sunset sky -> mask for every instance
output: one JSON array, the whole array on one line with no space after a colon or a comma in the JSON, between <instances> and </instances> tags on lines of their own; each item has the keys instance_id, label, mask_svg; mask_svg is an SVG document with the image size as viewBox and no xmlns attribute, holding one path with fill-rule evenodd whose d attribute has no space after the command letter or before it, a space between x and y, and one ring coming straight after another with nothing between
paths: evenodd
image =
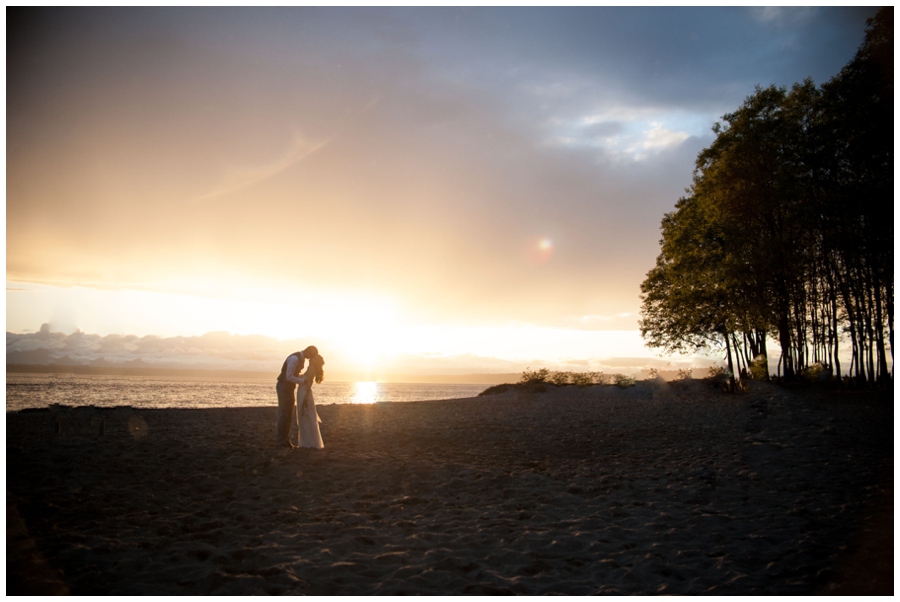
<instances>
[{"instance_id":1,"label":"sunset sky","mask_svg":"<svg viewBox=\"0 0 900 602\"><path fill-rule=\"evenodd\" d=\"M853 57L876 10L864 8L298 8L7 9L6 332L86 334L199 340L210 332L265 336L278 362L298 343L316 343L338 367L376 371L450 366L459 371L609 365L608 357L656 358L637 334L639 286L658 254L659 223L690 184L695 156L713 141L711 127L761 85L790 85L808 77L823 84Z\"/></svg>"}]
</instances>

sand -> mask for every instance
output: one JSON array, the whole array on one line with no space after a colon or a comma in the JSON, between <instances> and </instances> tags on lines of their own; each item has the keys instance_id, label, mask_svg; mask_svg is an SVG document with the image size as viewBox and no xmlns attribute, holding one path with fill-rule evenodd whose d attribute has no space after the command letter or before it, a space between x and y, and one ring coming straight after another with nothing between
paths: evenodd
<instances>
[{"instance_id":1,"label":"sand","mask_svg":"<svg viewBox=\"0 0 900 602\"><path fill-rule=\"evenodd\" d=\"M893 593L893 412L890 392L879 399L803 394L756 382L748 395L724 395L703 381L645 381L634 387L551 388L545 393L512 392L466 400L320 407L325 450L289 450L272 446L276 409L272 408L173 410L63 408L7 414L7 593L231 595L235 594L388 595L413 594L758 594Z\"/></svg>"}]
</instances>

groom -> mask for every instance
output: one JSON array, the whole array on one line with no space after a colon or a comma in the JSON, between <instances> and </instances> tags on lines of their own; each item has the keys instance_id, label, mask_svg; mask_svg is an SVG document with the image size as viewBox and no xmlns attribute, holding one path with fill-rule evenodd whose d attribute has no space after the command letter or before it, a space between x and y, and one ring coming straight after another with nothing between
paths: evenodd
<instances>
[{"instance_id":1,"label":"groom","mask_svg":"<svg viewBox=\"0 0 900 602\"><path fill-rule=\"evenodd\" d=\"M303 369L305 361L318 355L318 349L314 346L308 346L307 349L290 354L284 362L277 380L276 389L278 400L278 413L276 427L276 446L296 448L290 441L289 434L296 401L295 392L296 386L301 383L299 375Z\"/></svg>"}]
</instances>

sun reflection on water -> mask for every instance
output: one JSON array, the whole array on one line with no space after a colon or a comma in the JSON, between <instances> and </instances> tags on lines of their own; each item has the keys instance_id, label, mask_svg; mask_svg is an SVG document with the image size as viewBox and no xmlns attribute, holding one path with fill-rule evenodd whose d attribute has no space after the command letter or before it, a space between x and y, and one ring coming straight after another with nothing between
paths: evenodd
<instances>
[{"instance_id":1,"label":"sun reflection on water","mask_svg":"<svg viewBox=\"0 0 900 602\"><path fill-rule=\"evenodd\" d=\"M352 399L352 403L357 404L375 404L378 391L378 384L375 382L355 382L355 391Z\"/></svg>"}]
</instances>

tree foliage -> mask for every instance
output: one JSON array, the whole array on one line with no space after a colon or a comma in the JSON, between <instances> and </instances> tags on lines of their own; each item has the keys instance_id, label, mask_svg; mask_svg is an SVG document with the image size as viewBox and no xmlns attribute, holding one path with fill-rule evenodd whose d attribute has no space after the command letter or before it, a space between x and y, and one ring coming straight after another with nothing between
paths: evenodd
<instances>
[{"instance_id":1,"label":"tree foliage","mask_svg":"<svg viewBox=\"0 0 900 602\"><path fill-rule=\"evenodd\" d=\"M758 366L768 355L766 341L771 336L780 346L779 370L789 379L820 363L841 373L839 345L849 337L852 353L848 375L871 384L891 378L887 357L892 354L893 335L893 8L883 8L869 23L865 41L851 62L835 77L818 89L810 79L788 88L761 87L713 128L717 139L697 156L692 187L662 221L661 253L643 283L641 333L650 346L680 352L712 347L726 349L731 374Z\"/></svg>"}]
</instances>

